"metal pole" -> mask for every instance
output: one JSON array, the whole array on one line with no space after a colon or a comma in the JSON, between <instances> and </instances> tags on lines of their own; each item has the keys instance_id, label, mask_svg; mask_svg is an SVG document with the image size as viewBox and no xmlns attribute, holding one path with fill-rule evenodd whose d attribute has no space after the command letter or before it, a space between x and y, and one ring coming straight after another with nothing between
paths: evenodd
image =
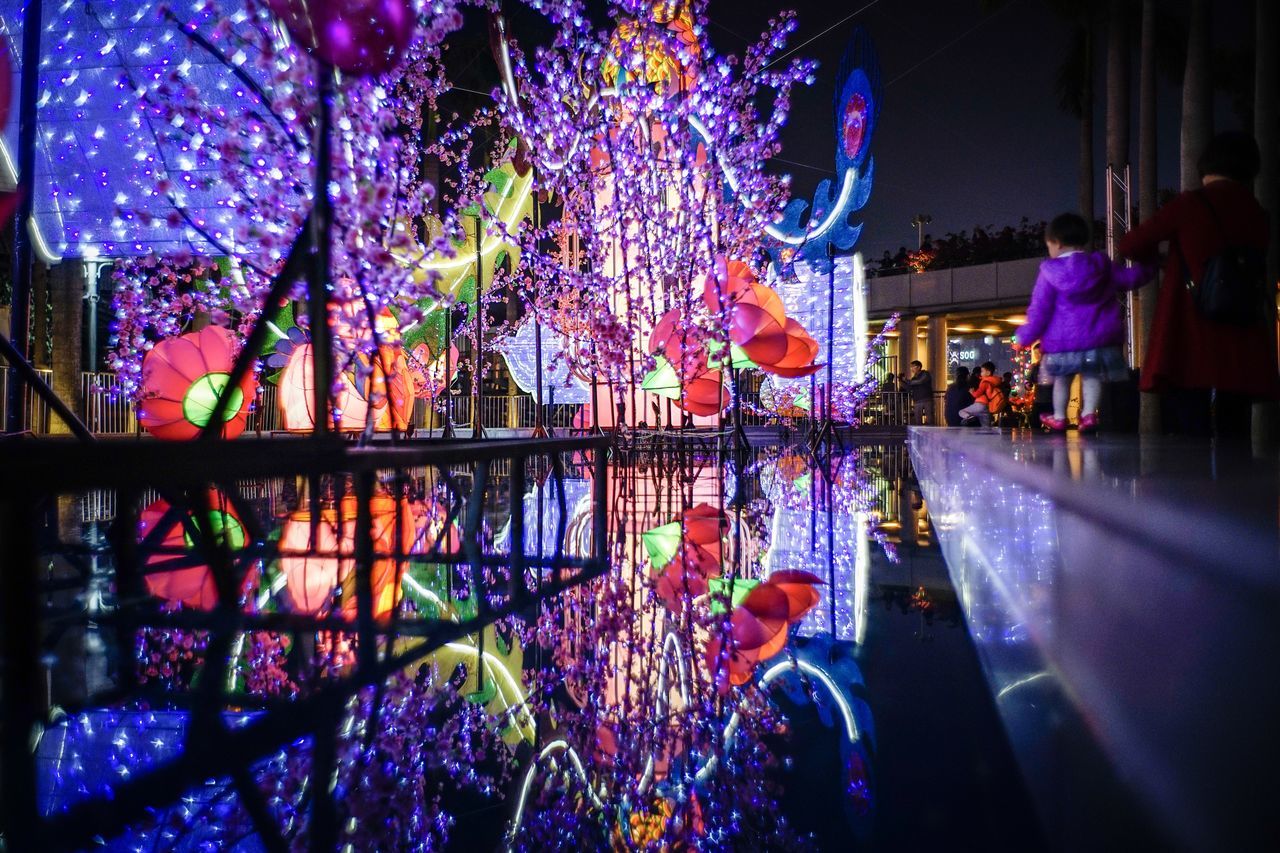
<instances>
[{"instance_id":1,"label":"metal pole","mask_svg":"<svg viewBox=\"0 0 1280 853\"><path fill-rule=\"evenodd\" d=\"M9 337L24 359L30 358L29 334L32 258L32 249L28 228L33 214L35 150L42 22L42 0L28 0L23 15L23 34L21 67L23 71L19 96L19 132L17 150L18 182L16 190L19 196L14 225L14 248L12 274L12 293ZM22 432L26 427L25 385L17 368L11 364L8 377L5 431L11 433Z\"/></svg>"},{"instance_id":2,"label":"metal pole","mask_svg":"<svg viewBox=\"0 0 1280 853\"><path fill-rule=\"evenodd\" d=\"M472 365L473 401L472 424L472 440L485 438L482 418L483 390L483 345L482 341L484 312L483 299L482 244L483 222L480 213L476 213L475 221L476 266L474 336Z\"/></svg>"},{"instance_id":3,"label":"metal pole","mask_svg":"<svg viewBox=\"0 0 1280 853\"><path fill-rule=\"evenodd\" d=\"M445 331L443 347L444 367L443 383L444 409L443 415L444 421L441 436L447 439L455 437L452 418L452 396L451 392L452 380L452 358L451 354L453 333L453 304L444 307L445 313Z\"/></svg>"},{"instance_id":4,"label":"metal pole","mask_svg":"<svg viewBox=\"0 0 1280 853\"><path fill-rule=\"evenodd\" d=\"M543 385L542 343L541 326L538 318L535 292L533 312L535 339L535 370L536 378L535 420L532 437L536 438L547 437L548 433L545 425L544 410ZM541 225L541 202L535 193L533 211L535 219L535 234Z\"/></svg>"},{"instance_id":5,"label":"metal pole","mask_svg":"<svg viewBox=\"0 0 1280 853\"><path fill-rule=\"evenodd\" d=\"M541 327L535 312L534 322L535 330L535 362L536 384L535 419L533 437L545 437L547 433L545 427L543 406L542 345Z\"/></svg>"},{"instance_id":6,"label":"metal pole","mask_svg":"<svg viewBox=\"0 0 1280 853\"><path fill-rule=\"evenodd\" d=\"M98 310L100 301L99 288L99 276L103 265L98 262L84 262L84 268L86 275L86 299L88 311L86 334L86 341L87 357L85 361L85 367L90 372L96 372L98 368L97 345Z\"/></svg>"},{"instance_id":7,"label":"metal pole","mask_svg":"<svg viewBox=\"0 0 1280 853\"><path fill-rule=\"evenodd\" d=\"M827 319L828 347L826 371L825 418L828 426L833 428L832 405L834 354L834 279L835 270L834 247L828 243L828 306Z\"/></svg>"},{"instance_id":8,"label":"metal pole","mask_svg":"<svg viewBox=\"0 0 1280 853\"><path fill-rule=\"evenodd\" d=\"M311 246L312 260L308 283L307 301L312 341L314 436L321 437L327 433L330 416L329 400L332 381L332 342L328 322L328 291L330 270L332 210L328 190L332 165L331 136L333 85L333 69L321 63L318 77L319 115L316 143L316 178L314 191Z\"/></svg>"}]
</instances>

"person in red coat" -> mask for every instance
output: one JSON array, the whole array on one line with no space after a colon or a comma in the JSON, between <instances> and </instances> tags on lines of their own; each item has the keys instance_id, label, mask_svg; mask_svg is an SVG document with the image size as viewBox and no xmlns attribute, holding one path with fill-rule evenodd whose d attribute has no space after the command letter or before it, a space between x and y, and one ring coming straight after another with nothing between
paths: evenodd
<instances>
[{"instance_id":1,"label":"person in red coat","mask_svg":"<svg viewBox=\"0 0 1280 853\"><path fill-rule=\"evenodd\" d=\"M1203 187L1181 193L1120 240L1118 254L1143 262L1156 262L1158 246L1168 240L1169 247L1141 378L1141 390L1161 394L1163 428L1171 434L1249 438L1252 400L1280 398L1280 374L1277 370L1275 315L1253 327L1226 325L1203 318L1193 302L1186 283L1201 280L1208 260L1228 247L1252 247L1265 251L1269 238L1267 215L1250 190L1260 167L1259 149L1252 136L1233 131L1215 136L1198 161Z\"/></svg>"}]
</instances>

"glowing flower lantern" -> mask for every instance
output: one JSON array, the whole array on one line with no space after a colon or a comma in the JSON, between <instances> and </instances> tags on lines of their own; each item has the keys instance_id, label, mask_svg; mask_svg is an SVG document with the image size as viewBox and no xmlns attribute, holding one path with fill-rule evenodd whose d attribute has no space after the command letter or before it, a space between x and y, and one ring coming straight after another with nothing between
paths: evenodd
<instances>
[{"instance_id":1,"label":"glowing flower lantern","mask_svg":"<svg viewBox=\"0 0 1280 853\"><path fill-rule=\"evenodd\" d=\"M717 633L708 641L706 656L708 668L718 678L722 691L730 685L739 686L749 681L756 664L776 656L786 646L789 625L800 620L820 599L813 586L822 582L809 572L787 570L776 572L765 581L754 586L732 610L728 634L729 648L723 666L720 659L724 651L724 635Z\"/></svg>"},{"instance_id":2,"label":"glowing flower lantern","mask_svg":"<svg viewBox=\"0 0 1280 853\"><path fill-rule=\"evenodd\" d=\"M822 366L815 363L818 352L818 344L799 322L786 316L784 303L775 290L757 281L753 271L743 262L719 257L710 275L699 276L694 283L702 286L704 303L713 314L729 311L729 339L751 363L769 373L790 378L806 376L816 372Z\"/></svg>"},{"instance_id":3,"label":"glowing flower lantern","mask_svg":"<svg viewBox=\"0 0 1280 853\"><path fill-rule=\"evenodd\" d=\"M712 416L722 411L729 404L730 394L720 369L711 367L705 349L685 355L683 351L685 342L679 327L679 310L673 309L662 316L650 336L649 352L656 355L656 366L642 380L641 389L674 401L683 410L695 415ZM682 372L676 365L684 367Z\"/></svg>"},{"instance_id":4,"label":"glowing flower lantern","mask_svg":"<svg viewBox=\"0 0 1280 853\"><path fill-rule=\"evenodd\" d=\"M679 611L684 602L708 592L710 582L722 574L720 548L722 532L728 522L722 512L706 503L701 503L683 513L681 521L672 522L644 532L641 539L649 558L650 567L656 574L656 593L669 610Z\"/></svg>"},{"instance_id":5,"label":"glowing flower lantern","mask_svg":"<svg viewBox=\"0 0 1280 853\"><path fill-rule=\"evenodd\" d=\"M137 408L139 424L158 439L180 440L196 438L210 421L217 399L226 388L239 346L229 331L215 325L198 331L160 341L147 355L142 364L141 395ZM256 392L256 381L250 371L232 392L223 417L222 438L234 438L244 431L250 404Z\"/></svg>"},{"instance_id":6,"label":"glowing flower lantern","mask_svg":"<svg viewBox=\"0 0 1280 853\"><path fill-rule=\"evenodd\" d=\"M741 686L749 680L756 663L766 660L781 651L787 640L787 615L789 611L787 597L783 591L760 584L750 591L742 603L733 609L729 623L727 656L722 666L721 657L724 650L725 636L717 631L708 642L706 654L708 670L714 674L724 690L728 685Z\"/></svg>"},{"instance_id":7,"label":"glowing flower lantern","mask_svg":"<svg viewBox=\"0 0 1280 853\"><path fill-rule=\"evenodd\" d=\"M242 522L225 495L215 489L207 493L209 512L188 513L175 510L167 500L159 499L148 505L139 515L138 543L153 542L159 552L146 555L144 563L146 567L145 584L150 593L171 603L209 611L218 604L217 586L211 568L205 563L193 563L193 557L180 552L200 553L202 548L212 545L234 551L244 549L248 538Z\"/></svg>"},{"instance_id":8,"label":"glowing flower lantern","mask_svg":"<svg viewBox=\"0 0 1280 853\"><path fill-rule=\"evenodd\" d=\"M820 601L820 595L814 587L825 583L816 576L809 572L801 570L777 570L771 574L765 584L780 589L788 598L788 621L793 623L798 621Z\"/></svg>"},{"instance_id":9,"label":"glowing flower lantern","mask_svg":"<svg viewBox=\"0 0 1280 853\"><path fill-rule=\"evenodd\" d=\"M614 31L600 71L607 85L619 88L638 78L661 95L690 90L697 76L696 61L700 51L690 12L686 6L659 0L652 5L651 18L654 23L663 24L674 37L676 51L658 32L645 32L635 20L622 20ZM693 62L686 63L678 53L682 49Z\"/></svg>"},{"instance_id":10,"label":"glowing flower lantern","mask_svg":"<svg viewBox=\"0 0 1280 853\"><path fill-rule=\"evenodd\" d=\"M374 430L406 429L411 418L414 395L413 382L407 360L399 347L382 347L390 357L390 371L386 370L384 358L374 358L371 366L366 355L359 356L362 365L370 371L370 376L359 387L351 371L344 371L339 378L339 389L334 402L341 415L339 429L350 431L362 430L371 406L374 412ZM285 430L305 431L314 427L314 373L310 342L294 348L279 379L279 403Z\"/></svg>"}]
</instances>

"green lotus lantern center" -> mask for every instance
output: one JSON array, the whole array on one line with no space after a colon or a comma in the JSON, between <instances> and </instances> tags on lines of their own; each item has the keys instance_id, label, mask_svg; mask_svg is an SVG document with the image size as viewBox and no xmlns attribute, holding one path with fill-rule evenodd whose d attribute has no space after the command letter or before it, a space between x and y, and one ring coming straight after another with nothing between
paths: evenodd
<instances>
[{"instance_id":1,"label":"green lotus lantern center","mask_svg":"<svg viewBox=\"0 0 1280 853\"><path fill-rule=\"evenodd\" d=\"M203 428L210 422L218 398L228 383L230 376L226 373L208 373L198 379L189 386L182 400L184 417L195 426ZM232 420L239 411L243 403L243 392L238 386L231 390L230 399L222 416L223 422Z\"/></svg>"},{"instance_id":2,"label":"green lotus lantern center","mask_svg":"<svg viewBox=\"0 0 1280 853\"><path fill-rule=\"evenodd\" d=\"M207 523L196 522L199 534L210 537L216 546L236 550L243 549L247 541L247 535L240 521L230 514L215 509L207 515ZM184 526L183 532L185 547L191 550L197 546L191 529Z\"/></svg>"}]
</instances>

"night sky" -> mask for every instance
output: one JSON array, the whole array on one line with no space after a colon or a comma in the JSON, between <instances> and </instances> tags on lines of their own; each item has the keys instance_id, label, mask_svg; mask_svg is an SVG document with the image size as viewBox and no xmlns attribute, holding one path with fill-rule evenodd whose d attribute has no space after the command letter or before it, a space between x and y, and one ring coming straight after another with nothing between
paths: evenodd
<instances>
[{"instance_id":1,"label":"night sky","mask_svg":"<svg viewBox=\"0 0 1280 853\"><path fill-rule=\"evenodd\" d=\"M776 170L793 175L793 196L809 200L818 182L835 171L832 102L838 65L855 26L867 27L880 54L885 96L872 146L877 172L869 206L861 212L865 226L858 248L870 259L916 241L911 216L925 212L934 218L927 230L936 235L988 225L1017 225L1022 217L1043 220L1077 207L1078 122L1059 108L1054 85L1058 68L1069 46L1071 32L1045 0L1006 0L996 12L985 12L979 0L711 0L711 41L720 53L740 53L760 36L769 17L785 7L798 11L799 28L790 45L799 46L858 9L862 11L796 52L820 62L814 85L797 91ZM1174 189L1178 181L1180 84L1162 77L1159 101L1160 188ZM496 79L480 15L469 11L465 39L454 52L465 68L460 84L487 91ZM1253 0L1214 0L1212 36L1215 49L1252 48ZM1105 27L1097 27L1095 129L1096 205L1103 206ZM513 35L527 45L540 39L537 15L508 3ZM1216 91L1216 129L1223 130L1242 126L1225 91ZM1134 20L1132 140L1136 158L1138 62ZM1185 18L1187 0L1164 0L1159 6Z\"/></svg>"},{"instance_id":2,"label":"night sky","mask_svg":"<svg viewBox=\"0 0 1280 853\"><path fill-rule=\"evenodd\" d=\"M744 5L727 0L712 0L712 40L720 50L737 52L760 30L771 11L784 6L798 11L800 27L791 45L799 45L857 9L871 7L798 51L821 62L816 83L796 96L781 158L831 171L834 154L831 105L840 58L853 28L860 23L870 31L880 55L885 97L872 149L876 162L875 184L858 248L870 258L915 242L914 213L931 213L934 222L926 230L938 235L979 225L1016 225L1023 216L1042 220L1077 206L1078 122L1058 107L1054 86L1057 69L1069 46L1070 30L1043 0L1010 0L996 13L984 13L978 0L859 0L841 5L819 0ZM1180 86L1166 79L1160 83L1159 187L1177 188ZM1231 50L1252 45L1252 0L1213 2L1213 45ZM1097 207L1103 206L1105 31L1098 28L1096 127ZM778 168L792 173L794 196L808 199L825 172L785 163ZM1241 127L1227 94L1217 92L1216 129ZM1138 65L1134 26L1132 149L1136 158ZM1162 5L1184 15L1186 3L1167 0Z\"/></svg>"}]
</instances>

